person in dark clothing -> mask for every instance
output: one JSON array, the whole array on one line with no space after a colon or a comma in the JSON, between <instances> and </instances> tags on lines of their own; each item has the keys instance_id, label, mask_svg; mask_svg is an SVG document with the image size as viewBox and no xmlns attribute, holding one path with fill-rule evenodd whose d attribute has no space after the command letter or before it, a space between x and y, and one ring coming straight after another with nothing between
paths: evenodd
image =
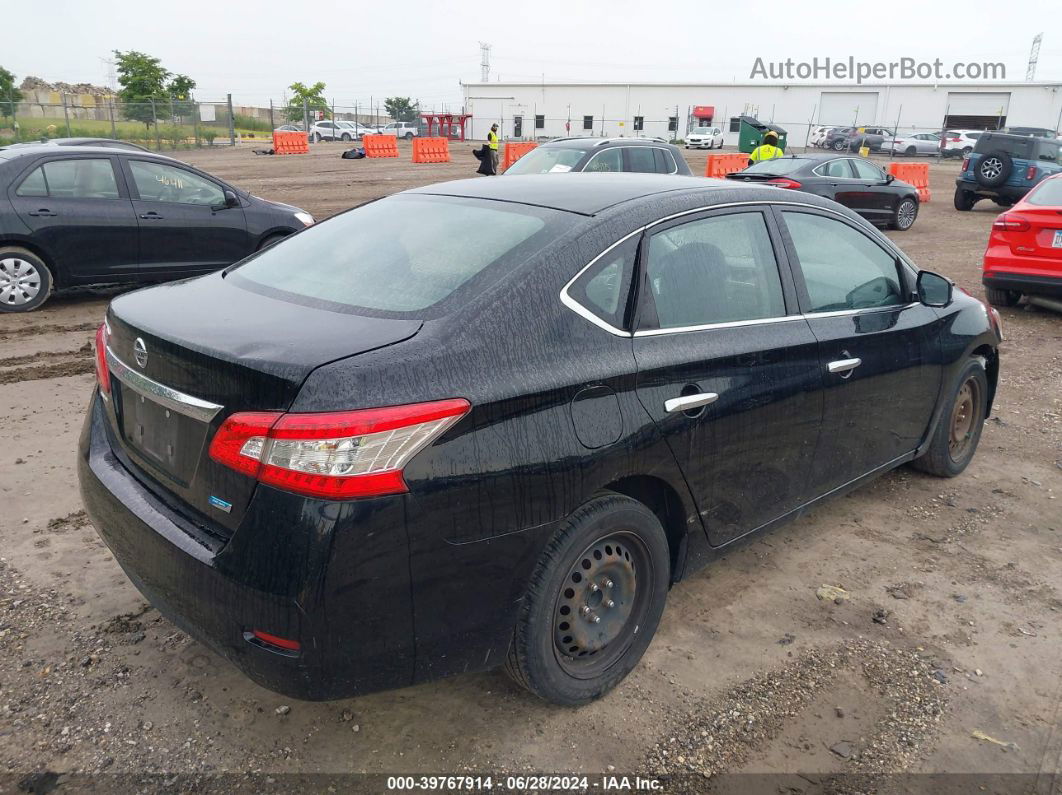
<instances>
[{"instance_id":1,"label":"person in dark clothing","mask_svg":"<svg viewBox=\"0 0 1062 795\"><path fill-rule=\"evenodd\" d=\"M484 144L478 149L471 150L473 154L480 162L477 173L487 176L496 175L493 158L488 144Z\"/></svg>"}]
</instances>

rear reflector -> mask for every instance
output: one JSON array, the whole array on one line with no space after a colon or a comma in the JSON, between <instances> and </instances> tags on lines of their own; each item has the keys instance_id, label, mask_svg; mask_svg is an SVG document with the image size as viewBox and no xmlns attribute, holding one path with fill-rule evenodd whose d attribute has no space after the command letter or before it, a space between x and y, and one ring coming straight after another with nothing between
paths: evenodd
<instances>
[{"instance_id":1,"label":"rear reflector","mask_svg":"<svg viewBox=\"0 0 1062 795\"><path fill-rule=\"evenodd\" d=\"M1030 180L1035 179L1037 174L1037 170L1036 166L1030 165L1027 169L1025 176L1025 180Z\"/></svg>"},{"instance_id":2,"label":"rear reflector","mask_svg":"<svg viewBox=\"0 0 1062 795\"><path fill-rule=\"evenodd\" d=\"M211 442L210 455L215 461L270 485L299 494L330 499L344 499L402 493L408 490L401 471L409 461L469 411L470 403L462 398L425 403L342 412L287 414L276 412L248 412L232 414L222 425Z\"/></svg>"},{"instance_id":3,"label":"rear reflector","mask_svg":"<svg viewBox=\"0 0 1062 795\"><path fill-rule=\"evenodd\" d=\"M994 228L1007 231L1027 231L1031 228L1029 222L1016 216L1001 213L993 223Z\"/></svg>"},{"instance_id":4,"label":"rear reflector","mask_svg":"<svg viewBox=\"0 0 1062 795\"><path fill-rule=\"evenodd\" d=\"M250 633L253 638L265 644L289 651L299 651L302 644L298 641L282 638L278 636L255 629Z\"/></svg>"},{"instance_id":5,"label":"rear reflector","mask_svg":"<svg viewBox=\"0 0 1062 795\"><path fill-rule=\"evenodd\" d=\"M962 162L962 164L961 171L965 171L967 170L969 166L970 160L969 158L964 158Z\"/></svg>"},{"instance_id":6,"label":"rear reflector","mask_svg":"<svg viewBox=\"0 0 1062 795\"><path fill-rule=\"evenodd\" d=\"M108 335L108 330L106 322L100 325L95 336L95 366L98 385L102 393L106 395L110 394L109 368L106 359L106 354Z\"/></svg>"}]
</instances>

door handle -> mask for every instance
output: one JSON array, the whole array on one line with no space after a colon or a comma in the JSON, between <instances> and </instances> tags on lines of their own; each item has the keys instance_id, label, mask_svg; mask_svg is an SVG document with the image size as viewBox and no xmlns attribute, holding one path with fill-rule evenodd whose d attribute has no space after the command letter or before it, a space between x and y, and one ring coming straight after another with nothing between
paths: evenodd
<instances>
[{"instance_id":1,"label":"door handle","mask_svg":"<svg viewBox=\"0 0 1062 795\"><path fill-rule=\"evenodd\" d=\"M707 405L715 402L720 396L716 393L701 393L690 395L669 399L665 401L664 405L666 412L671 413L689 410Z\"/></svg>"},{"instance_id":2,"label":"door handle","mask_svg":"<svg viewBox=\"0 0 1062 795\"><path fill-rule=\"evenodd\" d=\"M59 214L46 208L41 208L40 210L34 211L29 212L28 215L34 217L55 217Z\"/></svg>"},{"instance_id":3,"label":"door handle","mask_svg":"<svg viewBox=\"0 0 1062 795\"><path fill-rule=\"evenodd\" d=\"M850 375L853 370L861 364L861 358L849 358L830 362L828 363L828 372L836 374L846 374Z\"/></svg>"},{"instance_id":4,"label":"door handle","mask_svg":"<svg viewBox=\"0 0 1062 795\"><path fill-rule=\"evenodd\" d=\"M164 216L162 216L156 212L147 212L149 213L140 214L139 217L146 220L162 220Z\"/></svg>"}]
</instances>

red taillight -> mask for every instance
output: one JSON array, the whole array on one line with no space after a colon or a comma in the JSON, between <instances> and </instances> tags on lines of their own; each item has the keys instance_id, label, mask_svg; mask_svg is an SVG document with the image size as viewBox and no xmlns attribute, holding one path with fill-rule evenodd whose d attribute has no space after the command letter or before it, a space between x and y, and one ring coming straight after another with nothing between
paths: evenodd
<instances>
[{"instance_id":1,"label":"red taillight","mask_svg":"<svg viewBox=\"0 0 1062 795\"><path fill-rule=\"evenodd\" d=\"M998 216L992 225L996 229L1007 231L1028 231L1031 227L1028 221L1018 217L1004 213Z\"/></svg>"},{"instance_id":2,"label":"red taillight","mask_svg":"<svg viewBox=\"0 0 1062 795\"><path fill-rule=\"evenodd\" d=\"M248 412L232 414L222 425L211 442L210 455L215 461L262 482L300 494L331 499L344 499L401 493L408 490L402 472L406 463L469 411L470 403L462 398L425 403L341 412L290 414L275 412Z\"/></svg>"},{"instance_id":3,"label":"red taillight","mask_svg":"<svg viewBox=\"0 0 1062 795\"><path fill-rule=\"evenodd\" d=\"M1034 180L1037 174L1037 169L1035 165L1030 165L1027 169L1025 175L1025 180Z\"/></svg>"},{"instance_id":4,"label":"red taillight","mask_svg":"<svg viewBox=\"0 0 1062 795\"><path fill-rule=\"evenodd\" d=\"M106 358L108 331L106 321L98 329L95 336L95 366L98 385L102 393L110 395L110 387L109 370Z\"/></svg>"},{"instance_id":5,"label":"red taillight","mask_svg":"<svg viewBox=\"0 0 1062 795\"><path fill-rule=\"evenodd\" d=\"M962 164L961 171L966 171L968 168L970 161L970 157L969 159L968 157L963 159Z\"/></svg>"},{"instance_id":6,"label":"red taillight","mask_svg":"<svg viewBox=\"0 0 1062 795\"><path fill-rule=\"evenodd\" d=\"M800 182L789 178L780 177L772 179L766 181L765 184L787 189L800 189L802 186Z\"/></svg>"},{"instance_id":7,"label":"red taillight","mask_svg":"<svg viewBox=\"0 0 1062 795\"><path fill-rule=\"evenodd\" d=\"M949 142L956 143L960 142L962 138L958 137L954 137L952 138L948 138Z\"/></svg>"}]
</instances>

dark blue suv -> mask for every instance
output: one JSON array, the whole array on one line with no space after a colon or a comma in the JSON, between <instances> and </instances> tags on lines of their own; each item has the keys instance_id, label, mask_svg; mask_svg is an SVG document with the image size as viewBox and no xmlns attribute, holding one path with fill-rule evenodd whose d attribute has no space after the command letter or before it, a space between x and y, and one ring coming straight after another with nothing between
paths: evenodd
<instances>
[{"instance_id":1,"label":"dark blue suv","mask_svg":"<svg viewBox=\"0 0 1062 795\"><path fill-rule=\"evenodd\" d=\"M990 198L1003 207L1011 206L1044 178L1062 172L1062 158L1060 154L1061 140L993 132L986 132L979 137L973 151L963 162L962 170L956 181L954 205L957 210L968 211L980 198Z\"/></svg>"}]
</instances>

